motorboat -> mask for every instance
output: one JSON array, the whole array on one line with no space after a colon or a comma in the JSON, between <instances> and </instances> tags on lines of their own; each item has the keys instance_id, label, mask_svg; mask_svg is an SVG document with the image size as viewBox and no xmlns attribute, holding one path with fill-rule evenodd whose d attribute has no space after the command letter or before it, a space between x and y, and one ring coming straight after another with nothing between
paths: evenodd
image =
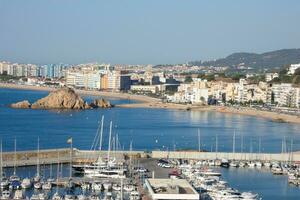
<instances>
[{"instance_id":1,"label":"motorboat","mask_svg":"<svg viewBox=\"0 0 300 200\"><path fill-rule=\"evenodd\" d=\"M235 161L231 161L233 162L230 162L230 167L239 167L239 163Z\"/></svg>"},{"instance_id":2,"label":"motorboat","mask_svg":"<svg viewBox=\"0 0 300 200\"><path fill-rule=\"evenodd\" d=\"M77 198L75 196L70 194L66 194L64 198L64 200L74 200Z\"/></svg>"},{"instance_id":3,"label":"motorboat","mask_svg":"<svg viewBox=\"0 0 300 200\"><path fill-rule=\"evenodd\" d=\"M140 195L138 191L132 191L131 193L130 191L129 199L132 200L140 200L141 199Z\"/></svg>"},{"instance_id":4,"label":"motorboat","mask_svg":"<svg viewBox=\"0 0 300 200\"><path fill-rule=\"evenodd\" d=\"M213 171L212 169L204 169L206 170L201 170L200 173L205 176L221 176L221 173Z\"/></svg>"},{"instance_id":5,"label":"motorboat","mask_svg":"<svg viewBox=\"0 0 300 200\"><path fill-rule=\"evenodd\" d=\"M22 190L16 190L14 195L14 199L17 200L25 199L25 196Z\"/></svg>"},{"instance_id":6,"label":"motorboat","mask_svg":"<svg viewBox=\"0 0 300 200\"><path fill-rule=\"evenodd\" d=\"M255 163L255 165L257 168L261 168L262 167L262 163L258 161Z\"/></svg>"},{"instance_id":7,"label":"motorboat","mask_svg":"<svg viewBox=\"0 0 300 200\"><path fill-rule=\"evenodd\" d=\"M258 195L251 192L242 192L241 195L242 198L245 199L257 199Z\"/></svg>"},{"instance_id":8,"label":"motorboat","mask_svg":"<svg viewBox=\"0 0 300 200\"><path fill-rule=\"evenodd\" d=\"M111 190L112 188L112 184L109 182L104 182L103 184L103 188L106 190Z\"/></svg>"},{"instance_id":9,"label":"motorboat","mask_svg":"<svg viewBox=\"0 0 300 200\"><path fill-rule=\"evenodd\" d=\"M127 192L130 192L134 190L135 188L135 186L131 184L126 184L128 185L124 185L123 190Z\"/></svg>"},{"instance_id":10,"label":"motorboat","mask_svg":"<svg viewBox=\"0 0 300 200\"><path fill-rule=\"evenodd\" d=\"M0 185L1 189L4 189L9 187L9 182L6 178L2 178L1 182L0 180Z\"/></svg>"},{"instance_id":11,"label":"motorboat","mask_svg":"<svg viewBox=\"0 0 300 200\"><path fill-rule=\"evenodd\" d=\"M11 195L11 192L9 190L6 190L2 191L0 199L3 200L10 199Z\"/></svg>"},{"instance_id":12,"label":"motorboat","mask_svg":"<svg viewBox=\"0 0 300 200\"><path fill-rule=\"evenodd\" d=\"M40 193L38 194L39 200L47 200L48 198L47 194L43 193Z\"/></svg>"},{"instance_id":13,"label":"motorboat","mask_svg":"<svg viewBox=\"0 0 300 200\"><path fill-rule=\"evenodd\" d=\"M226 159L222 159L221 162L221 166L220 164L221 167L228 168L229 166L229 161Z\"/></svg>"},{"instance_id":14,"label":"motorboat","mask_svg":"<svg viewBox=\"0 0 300 200\"><path fill-rule=\"evenodd\" d=\"M96 193L92 193L89 198L91 200L100 200L100 198Z\"/></svg>"},{"instance_id":15,"label":"motorboat","mask_svg":"<svg viewBox=\"0 0 300 200\"><path fill-rule=\"evenodd\" d=\"M19 180L15 180L11 181L11 182L9 186L10 189L15 190L20 189L21 188L21 184Z\"/></svg>"},{"instance_id":16,"label":"motorboat","mask_svg":"<svg viewBox=\"0 0 300 200\"><path fill-rule=\"evenodd\" d=\"M21 183L21 187L24 189L26 189L31 188L32 184L31 179L28 178L24 178Z\"/></svg>"},{"instance_id":17,"label":"motorboat","mask_svg":"<svg viewBox=\"0 0 300 200\"><path fill-rule=\"evenodd\" d=\"M48 182L43 183L42 185L42 189L45 190L51 190L52 186L52 183L47 181Z\"/></svg>"},{"instance_id":18,"label":"motorboat","mask_svg":"<svg viewBox=\"0 0 300 200\"><path fill-rule=\"evenodd\" d=\"M40 200L40 199L38 194L33 194L30 199L31 200Z\"/></svg>"},{"instance_id":19,"label":"motorboat","mask_svg":"<svg viewBox=\"0 0 300 200\"><path fill-rule=\"evenodd\" d=\"M55 192L53 196L52 195L52 200L62 200L62 198L59 194L58 192Z\"/></svg>"},{"instance_id":20,"label":"motorboat","mask_svg":"<svg viewBox=\"0 0 300 200\"><path fill-rule=\"evenodd\" d=\"M40 182L35 182L34 184L34 188L37 189L42 189L42 183Z\"/></svg>"},{"instance_id":21,"label":"motorboat","mask_svg":"<svg viewBox=\"0 0 300 200\"><path fill-rule=\"evenodd\" d=\"M90 188L90 184L88 183L82 183L81 186L82 190L89 190Z\"/></svg>"},{"instance_id":22,"label":"motorboat","mask_svg":"<svg viewBox=\"0 0 300 200\"><path fill-rule=\"evenodd\" d=\"M93 183L91 187L92 187L92 190L97 191L101 191L102 189L102 184L100 183Z\"/></svg>"},{"instance_id":23,"label":"motorboat","mask_svg":"<svg viewBox=\"0 0 300 200\"><path fill-rule=\"evenodd\" d=\"M256 164L255 162L250 162L246 164L249 166L247 167L251 168L255 168Z\"/></svg>"},{"instance_id":24,"label":"motorboat","mask_svg":"<svg viewBox=\"0 0 300 200\"><path fill-rule=\"evenodd\" d=\"M112 187L113 190L117 191L121 191L121 186L117 184L113 184Z\"/></svg>"},{"instance_id":25,"label":"motorboat","mask_svg":"<svg viewBox=\"0 0 300 200\"><path fill-rule=\"evenodd\" d=\"M77 198L79 200L88 200L89 199L86 195L82 194L80 195L78 195Z\"/></svg>"}]
</instances>

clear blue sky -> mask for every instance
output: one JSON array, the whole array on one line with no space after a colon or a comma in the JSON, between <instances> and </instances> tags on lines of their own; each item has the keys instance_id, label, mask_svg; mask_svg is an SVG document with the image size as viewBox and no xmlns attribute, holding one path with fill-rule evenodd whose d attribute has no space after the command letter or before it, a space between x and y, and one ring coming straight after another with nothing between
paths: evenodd
<instances>
[{"instance_id":1,"label":"clear blue sky","mask_svg":"<svg viewBox=\"0 0 300 200\"><path fill-rule=\"evenodd\" d=\"M46 0L0 0L0 59L30 63L78 63L98 61L102 62L136 64L181 63L192 60L202 60L219 58L235 52L262 52L286 48L300 48L300 0L294 0L156 0Z\"/></svg>"}]
</instances>

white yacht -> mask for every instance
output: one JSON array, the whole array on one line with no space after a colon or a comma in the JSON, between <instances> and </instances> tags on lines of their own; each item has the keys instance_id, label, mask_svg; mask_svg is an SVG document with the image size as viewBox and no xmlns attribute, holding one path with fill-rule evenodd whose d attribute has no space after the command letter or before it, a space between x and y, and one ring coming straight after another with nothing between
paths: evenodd
<instances>
[{"instance_id":1,"label":"white yacht","mask_svg":"<svg viewBox=\"0 0 300 200\"><path fill-rule=\"evenodd\" d=\"M88 200L89 199L86 195L82 194L80 195L78 195L77 198L79 200Z\"/></svg>"},{"instance_id":2,"label":"white yacht","mask_svg":"<svg viewBox=\"0 0 300 200\"><path fill-rule=\"evenodd\" d=\"M101 191L102 189L102 184L100 183L93 183L91 187L92 187L92 190L97 191Z\"/></svg>"},{"instance_id":3,"label":"white yacht","mask_svg":"<svg viewBox=\"0 0 300 200\"><path fill-rule=\"evenodd\" d=\"M128 185L124 185L123 189L125 190L123 191L129 192L133 191L135 188L135 186L131 184L126 184Z\"/></svg>"},{"instance_id":4,"label":"white yacht","mask_svg":"<svg viewBox=\"0 0 300 200\"><path fill-rule=\"evenodd\" d=\"M76 199L74 195L68 194L66 196L65 194L64 200L75 200Z\"/></svg>"},{"instance_id":5,"label":"white yacht","mask_svg":"<svg viewBox=\"0 0 300 200\"><path fill-rule=\"evenodd\" d=\"M8 188L9 186L9 182L6 178L2 178L1 182L0 180L0 185L1 189Z\"/></svg>"},{"instance_id":6,"label":"white yacht","mask_svg":"<svg viewBox=\"0 0 300 200\"><path fill-rule=\"evenodd\" d=\"M103 188L106 190L111 190L112 188L112 184L109 182L104 182L103 184Z\"/></svg>"},{"instance_id":7,"label":"white yacht","mask_svg":"<svg viewBox=\"0 0 300 200\"><path fill-rule=\"evenodd\" d=\"M24 189L26 189L31 188L32 184L31 179L28 178L24 178L21 183L21 187Z\"/></svg>"},{"instance_id":8,"label":"white yacht","mask_svg":"<svg viewBox=\"0 0 300 200\"><path fill-rule=\"evenodd\" d=\"M40 200L47 200L48 198L47 194L43 193L41 193L38 195L39 199Z\"/></svg>"},{"instance_id":9,"label":"white yacht","mask_svg":"<svg viewBox=\"0 0 300 200\"><path fill-rule=\"evenodd\" d=\"M33 194L30 199L31 200L40 200L40 199L38 194Z\"/></svg>"},{"instance_id":10,"label":"white yacht","mask_svg":"<svg viewBox=\"0 0 300 200\"><path fill-rule=\"evenodd\" d=\"M0 199L3 200L10 199L11 195L11 194L9 190L6 190L2 191Z\"/></svg>"},{"instance_id":11,"label":"white yacht","mask_svg":"<svg viewBox=\"0 0 300 200\"><path fill-rule=\"evenodd\" d=\"M17 200L25 199L25 196L22 190L16 190L14 195L14 199Z\"/></svg>"},{"instance_id":12,"label":"white yacht","mask_svg":"<svg viewBox=\"0 0 300 200\"><path fill-rule=\"evenodd\" d=\"M42 187L42 183L40 182L35 182L34 184L34 188L37 189L41 189Z\"/></svg>"},{"instance_id":13,"label":"white yacht","mask_svg":"<svg viewBox=\"0 0 300 200\"><path fill-rule=\"evenodd\" d=\"M42 184L42 189L45 190L51 190L52 186L52 183L48 181L46 181L46 182Z\"/></svg>"},{"instance_id":14,"label":"white yacht","mask_svg":"<svg viewBox=\"0 0 300 200\"><path fill-rule=\"evenodd\" d=\"M53 196L52 195L52 200L62 200L62 198L59 194L58 192L55 192Z\"/></svg>"},{"instance_id":15,"label":"white yacht","mask_svg":"<svg viewBox=\"0 0 300 200\"><path fill-rule=\"evenodd\" d=\"M129 198L131 199L129 200L140 200L141 198L139 192L136 191L132 191L130 194Z\"/></svg>"},{"instance_id":16,"label":"white yacht","mask_svg":"<svg viewBox=\"0 0 300 200\"><path fill-rule=\"evenodd\" d=\"M100 200L100 198L96 193L92 193L89 198L91 200Z\"/></svg>"},{"instance_id":17,"label":"white yacht","mask_svg":"<svg viewBox=\"0 0 300 200\"><path fill-rule=\"evenodd\" d=\"M258 160L255 164L257 168L261 168L262 167L262 163L259 161Z\"/></svg>"},{"instance_id":18,"label":"white yacht","mask_svg":"<svg viewBox=\"0 0 300 200\"><path fill-rule=\"evenodd\" d=\"M112 187L113 190L116 191L121 191L121 186L117 184L113 184Z\"/></svg>"}]
</instances>

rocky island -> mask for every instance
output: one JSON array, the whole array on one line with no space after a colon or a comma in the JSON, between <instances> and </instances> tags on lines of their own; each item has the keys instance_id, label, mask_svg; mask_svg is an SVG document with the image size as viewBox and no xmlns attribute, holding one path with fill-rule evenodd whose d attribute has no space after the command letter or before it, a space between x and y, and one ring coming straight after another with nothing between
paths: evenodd
<instances>
[{"instance_id":1,"label":"rocky island","mask_svg":"<svg viewBox=\"0 0 300 200\"><path fill-rule=\"evenodd\" d=\"M14 103L10 105L12 108L21 108L42 109L83 109L104 108L111 108L112 106L110 102L106 100L101 98L99 99L94 99L92 103L88 103L81 98L73 89L69 88L63 88L49 93L49 95L43 98L42 98L31 104L28 100L25 100L20 102Z\"/></svg>"}]
</instances>

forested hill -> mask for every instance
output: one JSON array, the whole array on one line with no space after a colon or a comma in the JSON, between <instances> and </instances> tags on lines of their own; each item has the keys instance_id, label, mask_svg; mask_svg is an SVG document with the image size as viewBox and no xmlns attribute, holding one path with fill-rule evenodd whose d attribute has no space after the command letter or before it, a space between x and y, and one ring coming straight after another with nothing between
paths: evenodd
<instances>
[{"instance_id":1,"label":"forested hill","mask_svg":"<svg viewBox=\"0 0 300 200\"><path fill-rule=\"evenodd\" d=\"M225 58L219 59L213 61L209 61L201 62L202 61L189 62L189 63L194 65L211 66L225 66L232 67L234 68L239 66L243 66L247 68L259 69L266 68L270 69L279 68L289 64L298 63L300 63L300 49L281 49L283 50L278 50L264 53L260 54L252 53L248 53L242 52L238 53L234 53L230 55Z\"/></svg>"}]
</instances>

